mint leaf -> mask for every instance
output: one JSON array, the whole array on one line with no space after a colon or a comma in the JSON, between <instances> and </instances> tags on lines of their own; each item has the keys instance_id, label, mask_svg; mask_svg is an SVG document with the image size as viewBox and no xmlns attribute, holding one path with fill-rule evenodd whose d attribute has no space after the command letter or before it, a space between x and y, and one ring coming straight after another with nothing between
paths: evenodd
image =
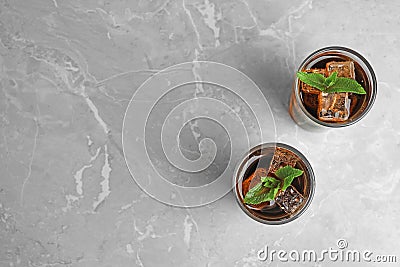
<instances>
[{"instance_id":1,"label":"mint leaf","mask_svg":"<svg viewBox=\"0 0 400 267\"><path fill-rule=\"evenodd\" d=\"M301 176L303 173L303 171L299 169L294 168L288 165L286 166L281 168L276 171L275 174L278 178L282 179L283 181L282 191L285 191L289 185L293 182L294 178Z\"/></svg>"},{"instance_id":2,"label":"mint leaf","mask_svg":"<svg viewBox=\"0 0 400 267\"><path fill-rule=\"evenodd\" d=\"M261 181L262 181L264 187L273 188L278 187L280 183L280 181L273 177L266 176L268 177L261 177Z\"/></svg>"},{"instance_id":3,"label":"mint leaf","mask_svg":"<svg viewBox=\"0 0 400 267\"><path fill-rule=\"evenodd\" d=\"M332 93L347 92L359 94L367 94L362 85L355 80L350 78L342 77L337 77L337 73L335 70L330 76L326 78L321 74L317 73L297 72L298 79L307 84L323 92L328 93Z\"/></svg>"},{"instance_id":4,"label":"mint leaf","mask_svg":"<svg viewBox=\"0 0 400 267\"><path fill-rule=\"evenodd\" d=\"M303 171L299 169L294 168L288 165L283 167L282 167L278 169L275 173L275 175L279 178L283 179L290 176L294 175L297 177L304 173L303 172Z\"/></svg>"},{"instance_id":5,"label":"mint leaf","mask_svg":"<svg viewBox=\"0 0 400 267\"><path fill-rule=\"evenodd\" d=\"M252 204L254 205L269 201L274 200L279 191L280 190L285 191L295 178L302 175L303 171L290 166L286 166L277 170L275 173L276 176L282 180L280 180L269 176L261 177L261 181L249 190L246 194L244 199L244 203L248 204Z\"/></svg>"},{"instance_id":6,"label":"mint leaf","mask_svg":"<svg viewBox=\"0 0 400 267\"><path fill-rule=\"evenodd\" d=\"M366 94L366 92L362 86L362 85L357 82L356 80L348 78L342 77L337 77L337 79L335 83L327 88L326 93L330 93L349 92L359 94Z\"/></svg>"},{"instance_id":7,"label":"mint leaf","mask_svg":"<svg viewBox=\"0 0 400 267\"><path fill-rule=\"evenodd\" d=\"M297 72L297 77L303 82L313 87L322 91L324 91L325 90L327 86L325 84L325 78L322 74L316 73Z\"/></svg>"},{"instance_id":8,"label":"mint leaf","mask_svg":"<svg viewBox=\"0 0 400 267\"><path fill-rule=\"evenodd\" d=\"M280 189L279 187L274 187L276 188L271 188L269 192L268 193L268 201L274 200Z\"/></svg>"},{"instance_id":9,"label":"mint leaf","mask_svg":"<svg viewBox=\"0 0 400 267\"><path fill-rule=\"evenodd\" d=\"M270 188L264 187L262 182L260 182L249 190L246 195L244 199L244 203L249 204L253 204L253 205L262 203L263 202L270 201L274 199L276 195L279 190L279 187L275 188Z\"/></svg>"},{"instance_id":10,"label":"mint leaf","mask_svg":"<svg viewBox=\"0 0 400 267\"><path fill-rule=\"evenodd\" d=\"M257 196L263 189L263 186L261 181L260 183L259 183L250 189L246 194L244 201L246 203L251 199Z\"/></svg>"},{"instance_id":11,"label":"mint leaf","mask_svg":"<svg viewBox=\"0 0 400 267\"><path fill-rule=\"evenodd\" d=\"M333 72L330 76L326 78L324 84L328 87L329 87L335 84L337 80L337 74L339 74L335 71L336 72Z\"/></svg>"}]
</instances>

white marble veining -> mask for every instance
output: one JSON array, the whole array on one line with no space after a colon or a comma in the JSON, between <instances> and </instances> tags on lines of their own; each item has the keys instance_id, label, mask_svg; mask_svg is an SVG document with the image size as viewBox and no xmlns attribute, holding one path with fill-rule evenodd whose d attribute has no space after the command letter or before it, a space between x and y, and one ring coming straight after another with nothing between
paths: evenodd
<instances>
[{"instance_id":1,"label":"white marble veining","mask_svg":"<svg viewBox=\"0 0 400 267\"><path fill-rule=\"evenodd\" d=\"M368 263L369 266L397 266L400 259L398 220L400 216L400 165L400 118L397 114L400 97L400 51L399 18L400 4L394 1L301 1L239 0L235 1L191 0L116 1L0 0L0 266L268 266L257 259L257 252L266 245L276 249L324 249L335 247L338 239L346 238L350 249L370 250L377 254L397 255L398 262L393 264ZM232 193L208 205L197 208L177 208L160 203L144 193L132 179L125 163L121 138L124 114L132 95L145 80L166 67L193 60L210 60L235 67L253 79L268 99L275 118L277 140L293 146L305 154L314 168L317 184L315 197L310 207L298 220L282 226L266 226L251 220L239 208ZM354 126L315 133L306 131L294 124L287 112L289 97L295 69L308 54L317 49L329 45L347 46L363 54L373 66L378 78L378 95L374 106L368 115ZM195 159L199 154L197 144L209 127L199 121L190 123L183 131L192 136L194 146L186 145L183 155ZM302 266L352 266L327 262L323 263L298 263ZM197 85L194 96L208 93L207 89ZM175 96L162 104L172 106L179 97ZM295 266L273 261L269 266ZM215 165L214 174L221 170Z\"/></svg>"}]
</instances>

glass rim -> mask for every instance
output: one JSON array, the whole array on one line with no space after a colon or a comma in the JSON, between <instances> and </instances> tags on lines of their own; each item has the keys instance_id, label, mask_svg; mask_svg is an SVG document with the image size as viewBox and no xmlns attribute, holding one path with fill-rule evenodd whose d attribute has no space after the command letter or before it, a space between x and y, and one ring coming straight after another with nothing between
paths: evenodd
<instances>
[{"instance_id":1,"label":"glass rim","mask_svg":"<svg viewBox=\"0 0 400 267\"><path fill-rule=\"evenodd\" d=\"M309 113L300 97L300 91L298 86L299 82L297 76L295 79L295 86L294 86L296 101L298 102L299 106L306 116L314 122L322 126L330 128L339 128L349 126L354 124L364 118L371 109L375 101L377 92L377 81L375 73L371 65L364 56L350 48L341 46L328 46L319 49L313 52L303 60L299 67L297 71L301 71L304 66L313 58L324 52L332 52L337 51L339 54L344 52L352 55L359 60L367 67L362 69L367 73L368 78L370 78L371 90L371 96L365 108L359 116L352 120L347 121L342 123L328 122L321 121Z\"/></svg>"},{"instance_id":2,"label":"glass rim","mask_svg":"<svg viewBox=\"0 0 400 267\"><path fill-rule=\"evenodd\" d=\"M315 176L314 172L310 163L304 155L299 151L295 148L290 145L284 143L276 142L266 142L253 147L247 152L237 166L233 179L233 188L236 200L239 206L245 214L254 220L260 223L270 225L280 225L288 223L293 221L298 218L307 210L311 203L314 197L316 184ZM310 190L309 195L303 207L299 210L291 217L285 218L278 220L268 220L260 218L249 211L241 201L240 201L237 188L237 185L242 178L238 176L241 172L240 167L245 164L251 154L255 152L264 148L271 148L275 148L279 147L284 148L292 152L298 156L302 161L306 167L308 174L308 178L310 182Z\"/></svg>"}]
</instances>

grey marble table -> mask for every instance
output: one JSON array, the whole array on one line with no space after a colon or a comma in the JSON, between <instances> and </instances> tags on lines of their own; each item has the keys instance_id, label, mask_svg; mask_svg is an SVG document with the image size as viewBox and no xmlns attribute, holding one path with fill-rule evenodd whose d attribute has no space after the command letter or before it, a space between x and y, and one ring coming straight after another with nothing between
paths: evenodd
<instances>
[{"instance_id":1,"label":"grey marble table","mask_svg":"<svg viewBox=\"0 0 400 267\"><path fill-rule=\"evenodd\" d=\"M0 0L0 266L313 266L351 266L350 262L265 262L258 260L258 251L266 247L277 250L322 250L336 247L338 239L345 239L349 249L368 250L377 255L397 255L397 263L370 262L366 266L398 266L400 259L400 193L400 118L397 114L400 101L400 19L400 4L395 1L224 1L198 0L124 1ZM268 100L275 120L275 140L294 146L308 158L314 168L317 184L315 196L309 209L297 220L281 226L263 225L247 217L238 206L232 193L201 207L193 208L173 207L156 200L144 192L132 178L125 161L122 140L123 119L130 99L144 81L160 70L181 63L195 60L215 61L237 68L253 80ZM373 66L378 78L378 95L374 106L367 116L354 126L317 132L306 131L296 125L288 114L288 101L295 70L302 60L315 49L331 45L341 45L355 49L366 57ZM199 138L195 138L184 154L196 158ZM196 137L204 133L199 124L185 129L188 136ZM198 177L201 184L208 184L209 175ZM210 175L221 172L217 165Z\"/></svg>"}]
</instances>

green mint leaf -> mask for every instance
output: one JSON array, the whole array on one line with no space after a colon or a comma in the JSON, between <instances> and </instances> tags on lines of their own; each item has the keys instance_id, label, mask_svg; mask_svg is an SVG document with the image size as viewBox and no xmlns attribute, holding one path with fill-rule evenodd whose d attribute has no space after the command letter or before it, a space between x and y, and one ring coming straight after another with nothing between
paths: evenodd
<instances>
[{"instance_id":1,"label":"green mint leaf","mask_svg":"<svg viewBox=\"0 0 400 267\"><path fill-rule=\"evenodd\" d=\"M325 78L322 74L316 73L297 72L297 75L298 79L307 84L313 87L322 91L326 91L325 90L327 86L325 84Z\"/></svg>"},{"instance_id":2,"label":"green mint leaf","mask_svg":"<svg viewBox=\"0 0 400 267\"><path fill-rule=\"evenodd\" d=\"M288 165L277 170L275 173L276 176L282 180L280 180L269 176L261 177L261 181L249 190L246 194L244 199L244 203L248 204L252 204L254 205L269 201L274 200L279 191L280 190L285 191L295 178L301 176L303 173L303 171L292 167Z\"/></svg>"},{"instance_id":3,"label":"green mint leaf","mask_svg":"<svg viewBox=\"0 0 400 267\"><path fill-rule=\"evenodd\" d=\"M337 73L335 70L330 76L326 78L321 74L317 73L297 72L297 77L303 82L309 85L326 93L332 93L347 92L359 94L367 94L362 85L355 80L350 78L341 77L337 77Z\"/></svg>"},{"instance_id":4,"label":"green mint leaf","mask_svg":"<svg viewBox=\"0 0 400 267\"><path fill-rule=\"evenodd\" d=\"M359 94L366 94L366 92L362 86L362 85L357 82L356 80L349 78L341 77L337 77L337 79L335 83L327 88L326 93L332 93L347 92Z\"/></svg>"},{"instance_id":5,"label":"green mint leaf","mask_svg":"<svg viewBox=\"0 0 400 267\"><path fill-rule=\"evenodd\" d=\"M283 191L285 191L289 185L293 182L294 178L301 176L303 173L303 171L299 169L294 168L288 165L286 166L281 168L276 171L275 174L278 177L283 180L282 192Z\"/></svg>"},{"instance_id":6,"label":"green mint leaf","mask_svg":"<svg viewBox=\"0 0 400 267\"><path fill-rule=\"evenodd\" d=\"M326 78L324 84L328 87L329 87L335 84L337 80L337 74L339 74L335 71L336 72L333 72L330 76Z\"/></svg>"},{"instance_id":7,"label":"green mint leaf","mask_svg":"<svg viewBox=\"0 0 400 267\"><path fill-rule=\"evenodd\" d=\"M279 187L275 188L270 188L264 187L262 182L260 182L249 190L246 195L244 199L244 203L248 204L252 204L254 205L273 200L278 192L279 191Z\"/></svg>"},{"instance_id":8,"label":"green mint leaf","mask_svg":"<svg viewBox=\"0 0 400 267\"><path fill-rule=\"evenodd\" d=\"M279 187L280 181L277 179L276 178L267 176L268 177L261 177L261 181L262 181L264 187L273 188Z\"/></svg>"},{"instance_id":9,"label":"green mint leaf","mask_svg":"<svg viewBox=\"0 0 400 267\"><path fill-rule=\"evenodd\" d=\"M262 192L263 188L262 182L260 182L249 190L246 194L244 200L245 203L247 203L252 199L258 195Z\"/></svg>"},{"instance_id":10,"label":"green mint leaf","mask_svg":"<svg viewBox=\"0 0 400 267\"><path fill-rule=\"evenodd\" d=\"M265 201L269 201L274 200L280 189L279 187L274 187L276 188L271 188L268 193L266 197L266 199L269 199L267 200L263 200Z\"/></svg>"},{"instance_id":11,"label":"green mint leaf","mask_svg":"<svg viewBox=\"0 0 400 267\"><path fill-rule=\"evenodd\" d=\"M288 165L283 167L282 167L278 169L275 173L275 175L279 178L283 179L290 176L294 175L297 177L303 174L303 171L299 169L294 168Z\"/></svg>"}]
</instances>

